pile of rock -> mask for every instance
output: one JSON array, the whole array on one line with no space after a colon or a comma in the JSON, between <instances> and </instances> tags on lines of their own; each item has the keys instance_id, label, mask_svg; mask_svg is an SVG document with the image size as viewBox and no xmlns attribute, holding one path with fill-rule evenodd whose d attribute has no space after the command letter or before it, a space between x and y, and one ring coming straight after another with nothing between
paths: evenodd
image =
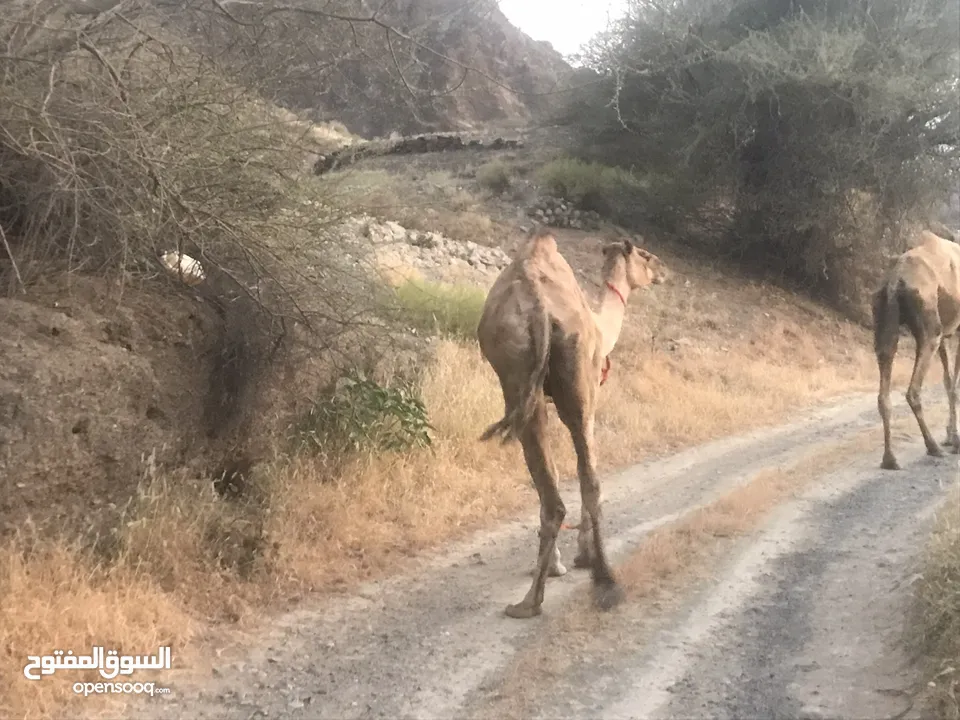
<instances>
[{"instance_id":1,"label":"pile of rock","mask_svg":"<svg viewBox=\"0 0 960 720\"><path fill-rule=\"evenodd\" d=\"M547 226L587 230L597 229L600 224L600 214L594 211L580 211L573 203L561 198L547 196L542 198L527 210L527 214L538 222Z\"/></svg>"},{"instance_id":2,"label":"pile of rock","mask_svg":"<svg viewBox=\"0 0 960 720\"><path fill-rule=\"evenodd\" d=\"M426 267L435 267L440 264L459 260L476 269L491 271L499 271L508 266L512 259L500 248L482 246L471 241L456 241L434 232L407 231L406 240L413 250L413 254Z\"/></svg>"},{"instance_id":3,"label":"pile of rock","mask_svg":"<svg viewBox=\"0 0 960 720\"><path fill-rule=\"evenodd\" d=\"M438 279L442 279L450 269L477 276L478 281L498 272L511 263L511 258L501 248L483 246L471 241L460 241L449 238L437 232L410 230L393 221L382 222L368 216L350 218L346 223L345 230L356 238L365 238L369 240L375 253L388 265L395 264L405 265L422 271Z\"/></svg>"}]
</instances>

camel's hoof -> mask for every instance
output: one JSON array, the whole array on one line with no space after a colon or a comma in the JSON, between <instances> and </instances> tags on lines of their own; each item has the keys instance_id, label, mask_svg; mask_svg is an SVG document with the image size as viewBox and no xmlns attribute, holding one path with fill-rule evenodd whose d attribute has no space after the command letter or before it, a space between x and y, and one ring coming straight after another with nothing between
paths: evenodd
<instances>
[{"instance_id":1,"label":"camel's hoof","mask_svg":"<svg viewBox=\"0 0 960 720\"><path fill-rule=\"evenodd\" d=\"M884 457L881 463L881 469L890 470L901 470L900 466L898 462L893 455L888 456L884 456Z\"/></svg>"},{"instance_id":2,"label":"camel's hoof","mask_svg":"<svg viewBox=\"0 0 960 720\"><path fill-rule=\"evenodd\" d=\"M611 582L594 585L593 590L594 602L600 610L607 611L612 609L621 603L624 599L625 595L623 590L619 584L614 581L609 581Z\"/></svg>"},{"instance_id":3,"label":"camel's hoof","mask_svg":"<svg viewBox=\"0 0 960 720\"><path fill-rule=\"evenodd\" d=\"M941 458L946 456L942 449L939 445L935 445L927 448L927 454L932 457Z\"/></svg>"},{"instance_id":4,"label":"camel's hoof","mask_svg":"<svg viewBox=\"0 0 960 720\"><path fill-rule=\"evenodd\" d=\"M588 569L592 567L593 563L588 553L579 553L574 559L573 564L575 568L582 569Z\"/></svg>"},{"instance_id":5,"label":"camel's hoof","mask_svg":"<svg viewBox=\"0 0 960 720\"><path fill-rule=\"evenodd\" d=\"M517 604L508 605L505 610L505 614L509 617L517 619L529 619L541 615L541 606L529 606L522 602Z\"/></svg>"}]
</instances>

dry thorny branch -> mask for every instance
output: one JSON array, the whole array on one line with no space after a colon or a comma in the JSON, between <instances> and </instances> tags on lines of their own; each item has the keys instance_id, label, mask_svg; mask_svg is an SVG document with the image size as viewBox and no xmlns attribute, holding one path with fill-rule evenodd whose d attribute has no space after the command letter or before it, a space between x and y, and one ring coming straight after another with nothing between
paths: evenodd
<instances>
[{"instance_id":1,"label":"dry thorny branch","mask_svg":"<svg viewBox=\"0 0 960 720\"><path fill-rule=\"evenodd\" d=\"M296 175L307 147L304 136L276 117L254 93L222 78L211 60L182 46L145 7L121 2L95 18L74 22L55 7L29 7L0 24L7 48L2 60L5 105L0 111L0 222L13 275L21 285L55 264L69 269L131 271L144 270L160 252L174 248L197 256L229 285L228 296L247 296L263 310L296 318L308 326L337 324L343 318L336 293L325 294L306 308L295 285L317 280L304 272L303 252L314 256L312 265L329 267L337 262L323 236L338 218L333 208L313 204L313 214L291 211L291 198L297 198ZM299 240L311 237L309 250Z\"/></svg>"}]
</instances>

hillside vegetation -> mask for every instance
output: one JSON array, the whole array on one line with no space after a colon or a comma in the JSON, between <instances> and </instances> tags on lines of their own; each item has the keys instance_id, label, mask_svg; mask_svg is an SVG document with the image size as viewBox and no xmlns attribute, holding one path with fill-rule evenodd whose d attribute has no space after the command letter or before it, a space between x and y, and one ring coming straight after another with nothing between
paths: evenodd
<instances>
[{"instance_id":1,"label":"hillside vegetation","mask_svg":"<svg viewBox=\"0 0 960 720\"><path fill-rule=\"evenodd\" d=\"M579 129L584 154L655 177L646 191L625 193L616 208L625 221L651 221L674 230L702 250L738 259L743 265L788 278L826 300L867 317L864 288L872 286L891 257L907 248L917 221L924 222L958 185L958 44L960 40L960 7L951 0L925 0L908 4L887 0L865 4L838 0L740 0L680 1L666 6L634 0L625 18L589 45L585 63L598 82L569 108L570 121Z\"/></svg>"},{"instance_id":2,"label":"hillside vegetation","mask_svg":"<svg viewBox=\"0 0 960 720\"><path fill-rule=\"evenodd\" d=\"M632 300L596 422L600 465L611 468L789 417L802 407L875 385L875 368L867 332L831 310L762 279L746 279L737 263L694 250L709 234L670 222L668 209L690 197L682 181L693 166L648 160L631 168L573 158L586 124L526 131L521 149L376 158L317 178L311 170L317 158L375 132L528 122L555 101L518 100L510 85L552 84L563 69L554 55L476 4L393 3L374 16L362 4L277 6L252 3L49 3L13 3L0 25L5 40L0 117L0 350L0 715L36 718L80 711L67 680L23 681L26 655L96 644L135 654L170 644L178 667L199 661L209 629L251 625L281 607L399 568L404 558L534 505L518 448L478 444L480 431L503 412L500 391L472 336L483 298L499 267L495 248L512 252L535 216L553 221L560 248L593 293L604 235L632 234L667 263L675 279ZM192 285L167 270L159 257L180 251L201 262L205 277ZM574 476L574 455L558 422L550 432L563 477ZM600 135L632 152L634 141L607 127ZM538 198L556 195L549 214L532 209ZM354 90L368 78L370 96Z\"/></svg>"}]
</instances>

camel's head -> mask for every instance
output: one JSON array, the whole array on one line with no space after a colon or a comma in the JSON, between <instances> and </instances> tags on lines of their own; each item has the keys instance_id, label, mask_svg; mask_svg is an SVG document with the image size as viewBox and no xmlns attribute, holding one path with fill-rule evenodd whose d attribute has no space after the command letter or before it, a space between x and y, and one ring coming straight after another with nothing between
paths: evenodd
<instances>
[{"instance_id":1,"label":"camel's head","mask_svg":"<svg viewBox=\"0 0 960 720\"><path fill-rule=\"evenodd\" d=\"M627 238L607 244L603 249L605 260L605 274L609 273L617 262L622 258L628 284L633 290L653 284L663 284L669 277L669 272L661 259L655 255L635 245Z\"/></svg>"}]
</instances>

